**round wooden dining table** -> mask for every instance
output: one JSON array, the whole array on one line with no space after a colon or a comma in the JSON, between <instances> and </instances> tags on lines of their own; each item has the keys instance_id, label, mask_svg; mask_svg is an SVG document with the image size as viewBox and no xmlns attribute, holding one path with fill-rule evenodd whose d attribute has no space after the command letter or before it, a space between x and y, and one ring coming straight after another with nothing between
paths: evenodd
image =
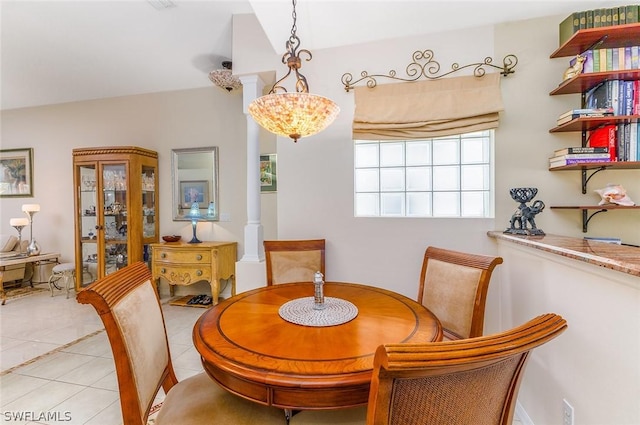
<instances>
[{"instance_id":1,"label":"round wooden dining table","mask_svg":"<svg viewBox=\"0 0 640 425\"><path fill-rule=\"evenodd\" d=\"M324 283L324 295L349 302L357 308L357 315L346 323L328 326L312 326L296 324L282 318L279 313L280 307L287 302L314 295L314 284L305 282L269 286L242 293L223 301L207 310L194 325L193 340L205 370L219 384L231 392L260 403L290 410L334 409L367 404L376 347L386 343L418 343L442 340L442 330L439 320L424 306L405 296L380 288L358 284L331 282Z\"/></svg>"}]
</instances>

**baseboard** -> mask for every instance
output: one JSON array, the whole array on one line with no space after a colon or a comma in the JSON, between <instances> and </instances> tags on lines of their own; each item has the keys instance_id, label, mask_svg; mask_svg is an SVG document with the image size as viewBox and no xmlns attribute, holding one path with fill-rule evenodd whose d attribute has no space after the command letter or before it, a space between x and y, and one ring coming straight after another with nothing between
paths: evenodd
<instances>
[{"instance_id":1,"label":"baseboard","mask_svg":"<svg viewBox=\"0 0 640 425\"><path fill-rule=\"evenodd\" d=\"M515 414L518 419L522 424L523 425L534 425L533 421L531 419L526 412L522 405L517 400L516 405Z\"/></svg>"}]
</instances>

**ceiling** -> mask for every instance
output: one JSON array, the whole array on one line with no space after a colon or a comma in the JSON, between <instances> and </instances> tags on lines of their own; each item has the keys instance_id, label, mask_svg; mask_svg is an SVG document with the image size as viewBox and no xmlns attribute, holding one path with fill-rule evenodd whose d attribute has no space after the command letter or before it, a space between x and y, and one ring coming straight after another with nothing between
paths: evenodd
<instances>
[{"instance_id":1,"label":"ceiling","mask_svg":"<svg viewBox=\"0 0 640 425\"><path fill-rule=\"evenodd\" d=\"M288 0L245 0L173 1L173 7L158 9L146 0L16 1L0 0L1 29L0 109L11 109L85 100L209 86L208 72L221 67L221 61L232 59L232 14L254 13L274 48L274 53L282 54L291 29L292 3ZM297 0L297 33L306 49L313 50L426 33L430 33L551 15L567 15L573 11L618 5L610 2L511 0L502 1L418 0Z\"/></svg>"}]
</instances>

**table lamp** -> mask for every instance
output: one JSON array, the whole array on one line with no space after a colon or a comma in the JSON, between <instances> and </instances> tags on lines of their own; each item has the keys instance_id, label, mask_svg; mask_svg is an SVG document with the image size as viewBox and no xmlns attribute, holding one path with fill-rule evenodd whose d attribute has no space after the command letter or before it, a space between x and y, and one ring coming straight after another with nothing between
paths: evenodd
<instances>
[{"instance_id":1,"label":"table lamp","mask_svg":"<svg viewBox=\"0 0 640 425\"><path fill-rule=\"evenodd\" d=\"M18 240L19 253L22 254L22 246L21 233L23 228L29 224L29 220L26 218L11 218L10 221L10 225L16 229L18 233L19 242Z\"/></svg>"},{"instance_id":2,"label":"table lamp","mask_svg":"<svg viewBox=\"0 0 640 425\"><path fill-rule=\"evenodd\" d=\"M29 217L30 235L30 242L27 248L27 255L38 255L40 252L40 248L33 236L33 215L40 211L40 204L22 204L22 211L26 213Z\"/></svg>"},{"instance_id":3,"label":"table lamp","mask_svg":"<svg viewBox=\"0 0 640 425\"><path fill-rule=\"evenodd\" d=\"M193 235L192 240L188 243L200 243L203 241L198 240L196 234L197 222L202 216L200 212L199 204L195 201L192 205L188 214L188 217L191 219L193 231Z\"/></svg>"}]
</instances>

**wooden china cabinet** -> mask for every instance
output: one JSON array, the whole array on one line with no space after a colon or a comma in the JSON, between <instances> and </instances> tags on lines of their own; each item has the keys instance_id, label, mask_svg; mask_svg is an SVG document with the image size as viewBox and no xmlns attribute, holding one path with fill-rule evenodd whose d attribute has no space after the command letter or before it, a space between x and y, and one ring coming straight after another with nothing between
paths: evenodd
<instances>
[{"instance_id":1,"label":"wooden china cabinet","mask_svg":"<svg viewBox=\"0 0 640 425\"><path fill-rule=\"evenodd\" d=\"M98 279L136 261L144 261L148 263L150 253L149 244L158 242L159 226L158 205L158 161L157 152L137 147L125 146L82 148L73 150L74 183L76 291Z\"/></svg>"}]
</instances>

